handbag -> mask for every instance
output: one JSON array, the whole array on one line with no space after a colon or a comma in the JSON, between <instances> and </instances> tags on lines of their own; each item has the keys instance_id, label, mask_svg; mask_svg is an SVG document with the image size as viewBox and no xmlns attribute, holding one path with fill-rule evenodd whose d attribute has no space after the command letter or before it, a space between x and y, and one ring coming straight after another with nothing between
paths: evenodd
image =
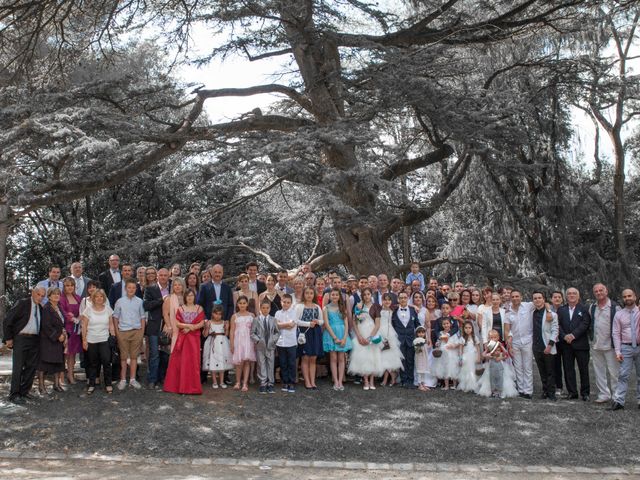
<instances>
[{"instance_id":1,"label":"handbag","mask_svg":"<svg viewBox=\"0 0 640 480\"><path fill-rule=\"evenodd\" d=\"M306 343L306 336L304 332L298 331L298 335L297 340L298 345L305 345Z\"/></svg>"},{"instance_id":2,"label":"handbag","mask_svg":"<svg viewBox=\"0 0 640 480\"><path fill-rule=\"evenodd\" d=\"M477 363L475 369L475 373L477 376L481 376L484 374L485 368L483 363Z\"/></svg>"},{"instance_id":3,"label":"handbag","mask_svg":"<svg viewBox=\"0 0 640 480\"><path fill-rule=\"evenodd\" d=\"M159 346L169 346L171 343L171 336L168 334L163 330L160 334L158 340Z\"/></svg>"},{"instance_id":4,"label":"handbag","mask_svg":"<svg viewBox=\"0 0 640 480\"><path fill-rule=\"evenodd\" d=\"M388 339L390 331L390 322L391 324L390 320L387 325L387 335L383 340L382 345L382 351L388 350L392 347L390 347L390 343Z\"/></svg>"}]
</instances>

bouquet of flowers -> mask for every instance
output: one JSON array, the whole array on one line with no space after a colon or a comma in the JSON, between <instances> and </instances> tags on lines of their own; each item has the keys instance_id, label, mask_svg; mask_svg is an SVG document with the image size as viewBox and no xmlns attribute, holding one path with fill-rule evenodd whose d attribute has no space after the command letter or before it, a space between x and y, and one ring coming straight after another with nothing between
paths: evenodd
<instances>
[{"instance_id":1,"label":"bouquet of flowers","mask_svg":"<svg viewBox=\"0 0 640 480\"><path fill-rule=\"evenodd\" d=\"M361 309L357 307L355 307L354 312L359 323L360 321L360 323L365 320L365 315L362 314L367 313L368 313L368 309L365 307L364 307Z\"/></svg>"},{"instance_id":2,"label":"bouquet of flowers","mask_svg":"<svg viewBox=\"0 0 640 480\"><path fill-rule=\"evenodd\" d=\"M425 346L426 344L426 338L416 337L413 341L413 345L416 352L420 353Z\"/></svg>"}]
</instances>

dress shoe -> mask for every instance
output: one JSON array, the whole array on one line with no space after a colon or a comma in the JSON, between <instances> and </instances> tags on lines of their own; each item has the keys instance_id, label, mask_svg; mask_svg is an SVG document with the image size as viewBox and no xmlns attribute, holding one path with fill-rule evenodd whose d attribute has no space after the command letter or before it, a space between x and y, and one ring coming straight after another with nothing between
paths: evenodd
<instances>
[{"instance_id":1,"label":"dress shoe","mask_svg":"<svg viewBox=\"0 0 640 480\"><path fill-rule=\"evenodd\" d=\"M590 396L588 395L584 395L582 398L583 401L585 402L589 402L590 400Z\"/></svg>"},{"instance_id":2,"label":"dress shoe","mask_svg":"<svg viewBox=\"0 0 640 480\"><path fill-rule=\"evenodd\" d=\"M578 394L569 394L566 398L569 400L574 400L579 398Z\"/></svg>"},{"instance_id":3,"label":"dress shoe","mask_svg":"<svg viewBox=\"0 0 640 480\"><path fill-rule=\"evenodd\" d=\"M10 397L9 401L14 404L19 405L21 405L25 403L25 398L19 395L15 395L11 397Z\"/></svg>"},{"instance_id":4,"label":"dress shoe","mask_svg":"<svg viewBox=\"0 0 640 480\"><path fill-rule=\"evenodd\" d=\"M555 394L551 394L547 396L548 399L552 401L557 401L557 398Z\"/></svg>"},{"instance_id":5,"label":"dress shoe","mask_svg":"<svg viewBox=\"0 0 640 480\"><path fill-rule=\"evenodd\" d=\"M521 394L522 398L531 400L532 399L532 395L530 394Z\"/></svg>"},{"instance_id":6,"label":"dress shoe","mask_svg":"<svg viewBox=\"0 0 640 480\"><path fill-rule=\"evenodd\" d=\"M622 410L624 409L624 405L621 404L616 402L613 402L611 406L607 409L611 411Z\"/></svg>"},{"instance_id":7,"label":"dress shoe","mask_svg":"<svg viewBox=\"0 0 640 480\"><path fill-rule=\"evenodd\" d=\"M27 400L35 400L38 398L30 393L28 393L22 396L22 397Z\"/></svg>"}]
</instances>

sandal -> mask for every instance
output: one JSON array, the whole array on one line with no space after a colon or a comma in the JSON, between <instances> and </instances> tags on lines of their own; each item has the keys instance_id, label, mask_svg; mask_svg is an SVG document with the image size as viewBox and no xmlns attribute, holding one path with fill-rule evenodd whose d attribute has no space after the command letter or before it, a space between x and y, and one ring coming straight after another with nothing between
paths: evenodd
<instances>
[{"instance_id":1,"label":"sandal","mask_svg":"<svg viewBox=\"0 0 640 480\"><path fill-rule=\"evenodd\" d=\"M243 392L248 392L249 390L248 386L246 385L248 384L244 384L241 390Z\"/></svg>"},{"instance_id":2,"label":"sandal","mask_svg":"<svg viewBox=\"0 0 640 480\"><path fill-rule=\"evenodd\" d=\"M234 390L239 391L240 389L240 384L238 383L236 383L233 388Z\"/></svg>"},{"instance_id":3,"label":"sandal","mask_svg":"<svg viewBox=\"0 0 640 480\"><path fill-rule=\"evenodd\" d=\"M87 390L87 394L90 395L94 393L95 389L95 387L91 386L89 386Z\"/></svg>"},{"instance_id":4,"label":"sandal","mask_svg":"<svg viewBox=\"0 0 640 480\"><path fill-rule=\"evenodd\" d=\"M109 386L105 387L105 390L107 394L112 394L113 392L113 388L112 386Z\"/></svg>"}]
</instances>

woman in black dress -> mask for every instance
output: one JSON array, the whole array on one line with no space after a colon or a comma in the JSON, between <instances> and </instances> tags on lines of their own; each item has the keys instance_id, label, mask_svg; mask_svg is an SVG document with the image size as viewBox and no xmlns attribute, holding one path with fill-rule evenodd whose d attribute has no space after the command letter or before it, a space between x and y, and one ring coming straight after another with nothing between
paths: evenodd
<instances>
[{"instance_id":1,"label":"woman in black dress","mask_svg":"<svg viewBox=\"0 0 640 480\"><path fill-rule=\"evenodd\" d=\"M41 394L45 394L44 374L54 374L54 390L59 392L64 391L62 387L62 379L65 371L64 356L65 345L67 340L67 336L64 327L64 318L59 308L59 301L61 297L61 293L60 289L56 287L51 287L47 292L48 302L43 309L42 320L40 330L40 348L38 368L38 378L39 390Z\"/></svg>"}]
</instances>

